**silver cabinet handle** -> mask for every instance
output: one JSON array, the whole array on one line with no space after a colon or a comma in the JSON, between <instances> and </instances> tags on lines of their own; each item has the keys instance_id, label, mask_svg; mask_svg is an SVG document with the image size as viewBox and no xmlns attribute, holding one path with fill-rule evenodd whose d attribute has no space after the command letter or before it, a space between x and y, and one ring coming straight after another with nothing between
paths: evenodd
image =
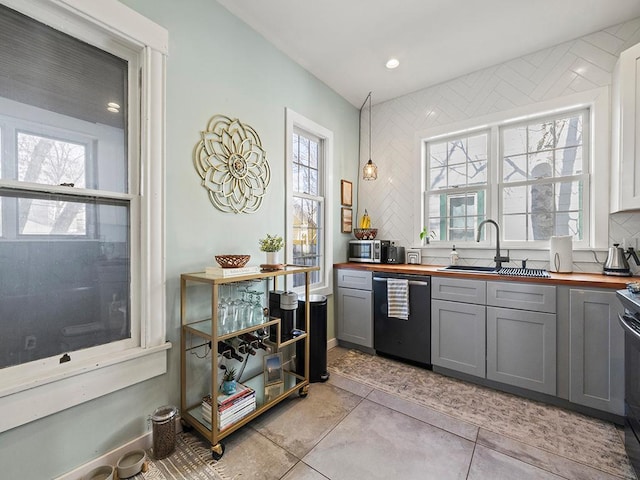
<instances>
[{"instance_id":1,"label":"silver cabinet handle","mask_svg":"<svg viewBox=\"0 0 640 480\"><path fill-rule=\"evenodd\" d=\"M416 281L410 280L409 283L410 286L429 286L429 282L420 281ZM374 281L383 282L387 283L387 278L383 278L375 277L373 279Z\"/></svg>"}]
</instances>

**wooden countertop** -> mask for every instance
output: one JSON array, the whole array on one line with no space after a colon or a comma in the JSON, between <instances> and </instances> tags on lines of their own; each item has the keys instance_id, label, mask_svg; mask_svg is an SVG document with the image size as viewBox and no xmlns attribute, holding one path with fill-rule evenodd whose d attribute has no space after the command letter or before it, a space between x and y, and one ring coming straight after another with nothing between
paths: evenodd
<instances>
[{"instance_id":1,"label":"wooden countertop","mask_svg":"<svg viewBox=\"0 0 640 480\"><path fill-rule=\"evenodd\" d=\"M334 264L334 268L341 269L347 268L351 269L394 273L417 274L436 276L451 276L459 278L523 282L532 283L551 283L555 285L563 285L575 287L594 288L625 289L627 283L636 280L636 277L626 277L608 276L601 274L579 273L554 273L550 272L551 278L524 277L490 274L447 271L439 271L444 266L434 265L421 265L405 264L397 265L348 262Z\"/></svg>"}]
</instances>

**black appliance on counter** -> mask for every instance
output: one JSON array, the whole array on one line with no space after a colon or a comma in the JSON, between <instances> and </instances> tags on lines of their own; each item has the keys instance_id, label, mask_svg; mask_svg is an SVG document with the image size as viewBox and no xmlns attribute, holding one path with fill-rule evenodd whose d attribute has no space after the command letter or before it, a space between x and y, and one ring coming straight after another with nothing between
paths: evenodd
<instances>
[{"instance_id":1,"label":"black appliance on counter","mask_svg":"<svg viewBox=\"0 0 640 480\"><path fill-rule=\"evenodd\" d=\"M393 241L387 248L386 257L382 263L393 264L405 264L405 247L396 246Z\"/></svg>"},{"instance_id":2,"label":"black appliance on counter","mask_svg":"<svg viewBox=\"0 0 640 480\"><path fill-rule=\"evenodd\" d=\"M431 276L374 272L373 281L374 305L374 348L376 352L422 364L427 366L431 366ZM409 292L409 314L407 320L388 316L388 290L387 283L389 278L407 280Z\"/></svg>"},{"instance_id":3,"label":"black appliance on counter","mask_svg":"<svg viewBox=\"0 0 640 480\"><path fill-rule=\"evenodd\" d=\"M627 290L620 290L616 293L625 309L625 313L619 316L619 321L625 333L625 449L636 473L640 478L640 295L632 293Z\"/></svg>"}]
</instances>

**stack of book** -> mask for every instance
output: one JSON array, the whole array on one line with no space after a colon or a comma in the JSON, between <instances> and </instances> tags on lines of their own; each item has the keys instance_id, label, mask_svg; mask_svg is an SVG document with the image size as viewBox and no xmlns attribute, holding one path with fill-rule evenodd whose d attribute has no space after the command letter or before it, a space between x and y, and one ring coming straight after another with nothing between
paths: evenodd
<instances>
[{"instance_id":1,"label":"stack of book","mask_svg":"<svg viewBox=\"0 0 640 480\"><path fill-rule=\"evenodd\" d=\"M217 423L219 430L223 430L252 412L256 410L256 398L254 390L237 382L236 390L235 394L227 395L220 392L217 398ZM212 405L211 396L207 395L202 402L202 414L205 421L212 423Z\"/></svg>"},{"instance_id":2,"label":"stack of book","mask_svg":"<svg viewBox=\"0 0 640 480\"><path fill-rule=\"evenodd\" d=\"M214 275L223 277L227 277L243 275L251 274L256 273L260 273L260 267L256 265L257 266L249 266L233 268L224 268L217 266L209 266L205 267L205 275Z\"/></svg>"}]
</instances>

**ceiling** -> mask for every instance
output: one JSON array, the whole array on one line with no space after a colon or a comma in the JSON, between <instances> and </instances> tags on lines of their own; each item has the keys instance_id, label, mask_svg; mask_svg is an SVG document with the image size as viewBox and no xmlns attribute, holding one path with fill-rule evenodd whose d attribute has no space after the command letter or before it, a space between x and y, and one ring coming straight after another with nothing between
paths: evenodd
<instances>
[{"instance_id":1,"label":"ceiling","mask_svg":"<svg viewBox=\"0 0 640 480\"><path fill-rule=\"evenodd\" d=\"M217 0L287 55L357 107L361 106L368 93L372 91L373 103L379 103L453 78L570 40L640 16L640 0L336 0ZM391 56L400 60L400 67L389 71L384 65Z\"/></svg>"}]
</instances>

